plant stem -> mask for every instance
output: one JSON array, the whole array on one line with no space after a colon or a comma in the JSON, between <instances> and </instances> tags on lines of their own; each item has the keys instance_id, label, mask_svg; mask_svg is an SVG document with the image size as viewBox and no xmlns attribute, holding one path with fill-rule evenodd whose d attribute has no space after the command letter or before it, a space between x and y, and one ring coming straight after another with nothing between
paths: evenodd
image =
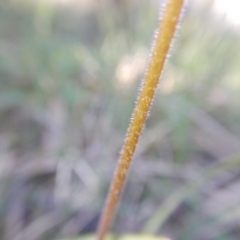
<instances>
[{"instance_id":1,"label":"plant stem","mask_svg":"<svg viewBox=\"0 0 240 240\"><path fill-rule=\"evenodd\" d=\"M165 12L161 22L150 59L150 61L137 102L126 138L119 161L114 178L110 187L110 188L104 210L102 214L98 228L97 237L98 240L103 240L108 230L111 223L112 219L127 173L140 136L148 114L151 104L153 100L165 61L177 26L181 12L184 0L169 0L166 6Z\"/></svg>"}]
</instances>

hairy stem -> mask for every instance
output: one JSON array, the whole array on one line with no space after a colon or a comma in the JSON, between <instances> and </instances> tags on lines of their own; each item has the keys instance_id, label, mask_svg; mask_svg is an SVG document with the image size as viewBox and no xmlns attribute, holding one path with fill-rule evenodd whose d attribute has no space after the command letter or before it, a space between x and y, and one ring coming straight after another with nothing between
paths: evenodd
<instances>
[{"instance_id":1,"label":"hairy stem","mask_svg":"<svg viewBox=\"0 0 240 240\"><path fill-rule=\"evenodd\" d=\"M138 99L133 115L131 123L129 128L116 171L115 175L110 188L104 210L102 214L98 228L97 237L98 240L103 240L108 230L111 223L112 219L128 170L146 119L157 88L160 76L175 32L181 12L184 0L169 0L166 7L161 23L159 27L149 64Z\"/></svg>"}]
</instances>

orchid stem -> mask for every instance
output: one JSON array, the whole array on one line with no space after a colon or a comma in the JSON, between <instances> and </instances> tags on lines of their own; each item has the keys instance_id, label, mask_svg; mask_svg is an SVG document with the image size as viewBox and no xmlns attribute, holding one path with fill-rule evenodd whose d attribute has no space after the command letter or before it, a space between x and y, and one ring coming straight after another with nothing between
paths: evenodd
<instances>
[{"instance_id":1,"label":"orchid stem","mask_svg":"<svg viewBox=\"0 0 240 240\"><path fill-rule=\"evenodd\" d=\"M150 59L149 65L143 83L134 112L133 113L132 119L121 154L115 174L111 185L109 191L106 203L99 224L97 234L97 240L103 240L110 226L119 198L123 186L126 178L129 167L145 122L158 85L159 80L168 54L181 13L184 1L185 0L168 0L165 11L159 27Z\"/></svg>"}]
</instances>

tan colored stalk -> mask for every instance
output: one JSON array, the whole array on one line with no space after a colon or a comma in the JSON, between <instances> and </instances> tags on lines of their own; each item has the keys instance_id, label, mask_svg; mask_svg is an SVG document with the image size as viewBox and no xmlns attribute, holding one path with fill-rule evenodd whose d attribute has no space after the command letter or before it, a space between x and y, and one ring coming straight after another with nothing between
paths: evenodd
<instances>
[{"instance_id":1,"label":"tan colored stalk","mask_svg":"<svg viewBox=\"0 0 240 240\"><path fill-rule=\"evenodd\" d=\"M103 240L110 226L112 219L128 170L134 153L140 136L148 114L159 80L174 35L179 19L183 5L184 0L168 0L165 11L160 25L158 31L149 64L138 99L133 115L131 123L129 128L116 171L114 178L110 187L105 207L100 220L98 228L97 237L98 240Z\"/></svg>"}]
</instances>

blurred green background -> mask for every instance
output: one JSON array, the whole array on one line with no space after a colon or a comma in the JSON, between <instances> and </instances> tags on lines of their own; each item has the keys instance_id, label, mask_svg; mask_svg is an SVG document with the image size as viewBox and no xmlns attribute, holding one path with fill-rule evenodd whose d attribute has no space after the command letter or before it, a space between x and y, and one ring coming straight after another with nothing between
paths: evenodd
<instances>
[{"instance_id":1,"label":"blurred green background","mask_svg":"<svg viewBox=\"0 0 240 240\"><path fill-rule=\"evenodd\" d=\"M62 1L0 0L0 203L0 240L50 240L76 236L88 232L94 232L117 161L135 102L137 93L148 59L154 33L157 28L161 1L131 0L82 0L67 2ZM215 11L213 1L189 1L179 30L148 120L140 141L112 230L117 233L153 233L169 237L173 240L240 240L240 110L240 43L239 26L234 25ZM217 169L219 174L212 174Z\"/></svg>"}]
</instances>

